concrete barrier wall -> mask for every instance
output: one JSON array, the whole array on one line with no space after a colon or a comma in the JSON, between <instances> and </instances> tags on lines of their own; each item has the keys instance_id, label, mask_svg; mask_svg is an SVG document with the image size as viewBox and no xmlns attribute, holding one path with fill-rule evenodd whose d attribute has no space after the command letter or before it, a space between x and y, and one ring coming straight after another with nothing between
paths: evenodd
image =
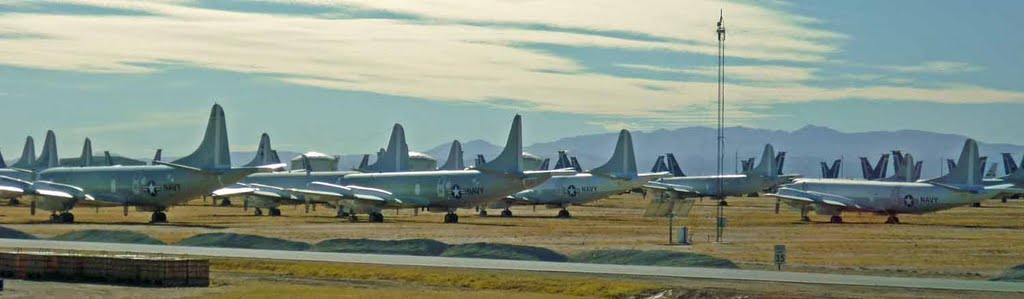
<instances>
[{"instance_id":1,"label":"concrete barrier wall","mask_svg":"<svg viewBox=\"0 0 1024 299\"><path fill-rule=\"evenodd\" d=\"M157 257L134 255L92 255L69 253L39 252L0 252L0 277L19 279L106 283L159 287L209 287L209 260L171 257Z\"/></svg>"}]
</instances>

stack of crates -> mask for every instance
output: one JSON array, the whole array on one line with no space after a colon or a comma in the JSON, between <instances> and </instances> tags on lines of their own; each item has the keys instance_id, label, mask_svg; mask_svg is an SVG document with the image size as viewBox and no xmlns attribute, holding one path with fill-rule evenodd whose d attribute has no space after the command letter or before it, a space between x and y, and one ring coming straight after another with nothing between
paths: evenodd
<instances>
[{"instance_id":1,"label":"stack of crates","mask_svg":"<svg viewBox=\"0 0 1024 299\"><path fill-rule=\"evenodd\" d=\"M209 286L209 260L168 257L150 257L134 255L85 255L42 252L0 252L0 277L35 280L49 280L106 283L161 287L181 287L190 286L205 287Z\"/></svg>"}]
</instances>

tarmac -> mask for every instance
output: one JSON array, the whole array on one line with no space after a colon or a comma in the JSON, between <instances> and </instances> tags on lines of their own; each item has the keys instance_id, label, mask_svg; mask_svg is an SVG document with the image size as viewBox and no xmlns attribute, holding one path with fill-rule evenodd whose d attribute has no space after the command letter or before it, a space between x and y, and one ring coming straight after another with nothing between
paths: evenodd
<instances>
[{"instance_id":1,"label":"tarmac","mask_svg":"<svg viewBox=\"0 0 1024 299\"><path fill-rule=\"evenodd\" d=\"M747 281L755 281L856 286L1004 292L1024 293L1024 283L975 280L968 280L871 276L731 269L594 264L462 258L316 252L250 249L109 243L10 239L0 239L0 248L10 248L47 250L96 251L201 256L227 258L261 259L287 261L346 263L480 269L594 274L635 276Z\"/></svg>"}]
</instances>

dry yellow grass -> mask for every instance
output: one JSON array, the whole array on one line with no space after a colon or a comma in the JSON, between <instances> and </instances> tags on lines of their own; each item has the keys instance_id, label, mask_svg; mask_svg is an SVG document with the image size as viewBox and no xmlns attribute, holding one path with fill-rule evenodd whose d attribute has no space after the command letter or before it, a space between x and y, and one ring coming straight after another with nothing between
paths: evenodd
<instances>
[{"instance_id":1,"label":"dry yellow grass","mask_svg":"<svg viewBox=\"0 0 1024 299\"><path fill-rule=\"evenodd\" d=\"M574 219L554 219L555 210L526 207L515 207L515 218L479 217L471 210L462 210L459 225L441 224L441 214L385 211L386 223L353 223L333 218L333 211L322 207L306 216L300 207L283 207L283 217L253 217L239 207L226 208L203 205L202 201L193 201L191 206L173 208L168 214L172 225L147 225L149 213L132 211L128 217L121 216L121 209L76 209L77 225L45 224L46 215L29 216L25 207L0 207L0 222L9 227L45 237L82 229L121 229L141 232L171 243L198 233L223 232L254 234L312 243L335 238L405 239L412 238L429 238L451 243L488 242L541 246L569 254L595 249L651 249L697 252L730 259L746 268L771 268L772 244L787 244L789 252L789 270L908 276L934 276L981 279L996 275L1011 266L1024 263L1024 201L986 202L982 208L964 207L926 215L901 215L902 225L886 225L882 216L855 213L845 215L846 224L826 224L827 217L812 215L813 223L799 223L797 212L783 208L781 214L774 214L774 200L765 198L733 198L725 212L729 220L724 244L708 243L707 236L713 233L713 203L706 201L696 206L688 218L677 220L676 224L690 226L696 246L666 246L667 219L641 217L644 201L636 195L624 195L596 202L587 206L571 207Z\"/></svg>"},{"instance_id":2,"label":"dry yellow grass","mask_svg":"<svg viewBox=\"0 0 1024 299\"><path fill-rule=\"evenodd\" d=\"M624 280L600 279L595 278L506 271L501 272L473 270L460 270L418 267L405 267L353 264L332 264L305 262L272 262L253 260L229 259L216 259L211 261L211 271L257 273L309 278L341 280L371 280L392 281L423 286L525 293L612 298L616 298L646 293L667 287Z\"/></svg>"},{"instance_id":3,"label":"dry yellow grass","mask_svg":"<svg viewBox=\"0 0 1024 299\"><path fill-rule=\"evenodd\" d=\"M557 298L587 298L574 296L524 292L512 292L446 289L387 288L374 288L347 286L325 285L310 285L291 283L268 282L262 281L233 286L220 290L218 294L204 294L194 298L243 298L247 299L258 298L397 298L421 298L425 299L440 298L507 298L511 299L526 298L550 299Z\"/></svg>"}]
</instances>

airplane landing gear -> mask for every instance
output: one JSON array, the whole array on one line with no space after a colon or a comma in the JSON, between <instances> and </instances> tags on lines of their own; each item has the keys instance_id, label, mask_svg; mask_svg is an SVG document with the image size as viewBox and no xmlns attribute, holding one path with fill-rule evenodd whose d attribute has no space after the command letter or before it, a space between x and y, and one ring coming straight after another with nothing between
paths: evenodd
<instances>
[{"instance_id":1,"label":"airplane landing gear","mask_svg":"<svg viewBox=\"0 0 1024 299\"><path fill-rule=\"evenodd\" d=\"M263 211L259 208L255 208L254 211L254 216L261 216L263 215Z\"/></svg>"},{"instance_id":2,"label":"airplane landing gear","mask_svg":"<svg viewBox=\"0 0 1024 299\"><path fill-rule=\"evenodd\" d=\"M975 208L979 208L981 207L981 203L979 202L977 203L973 203L972 202L971 207Z\"/></svg>"},{"instance_id":3,"label":"airplane landing gear","mask_svg":"<svg viewBox=\"0 0 1024 299\"><path fill-rule=\"evenodd\" d=\"M487 211L484 209L480 209L479 212L479 216L482 217L487 217L488 215Z\"/></svg>"},{"instance_id":4,"label":"airplane landing gear","mask_svg":"<svg viewBox=\"0 0 1024 299\"><path fill-rule=\"evenodd\" d=\"M807 210L802 208L801 211L801 222L809 222L811 221L807 213L809 212Z\"/></svg>"},{"instance_id":5,"label":"airplane landing gear","mask_svg":"<svg viewBox=\"0 0 1024 299\"><path fill-rule=\"evenodd\" d=\"M885 223L888 224L900 224L900 221L898 217L894 214L893 215L889 215Z\"/></svg>"},{"instance_id":6,"label":"airplane landing gear","mask_svg":"<svg viewBox=\"0 0 1024 299\"><path fill-rule=\"evenodd\" d=\"M20 203L18 199L16 198L12 198L11 200L10 198L9 205L12 206L16 206ZM1005 197L1004 200L1003 202L1005 202Z\"/></svg>"},{"instance_id":7,"label":"airplane landing gear","mask_svg":"<svg viewBox=\"0 0 1024 299\"><path fill-rule=\"evenodd\" d=\"M843 220L841 216L835 215L836 216L831 216L830 221L830 223L843 223Z\"/></svg>"},{"instance_id":8,"label":"airplane landing gear","mask_svg":"<svg viewBox=\"0 0 1024 299\"><path fill-rule=\"evenodd\" d=\"M564 208L560 210L557 215L556 218L571 218L571 215L568 210Z\"/></svg>"},{"instance_id":9,"label":"airplane landing gear","mask_svg":"<svg viewBox=\"0 0 1024 299\"><path fill-rule=\"evenodd\" d=\"M501 212L501 217L511 217L513 216L512 211L507 208Z\"/></svg>"},{"instance_id":10,"label":"airplane landing gear","mask_svg":"<svg viewBox=\"0 0 1024 299\"><path fill-rule=\"evenodd\" d=\"M728 202L724 199L723 199L719 201L719 205L722 206L729 206Z\"/></svg>"},{"instance_id":11,"label":"airplane landing gear","mask_svg":"<svg viewBox=\"0 0 1024 299\"><path fill-rule=\"evenodd\" d=\"M232 204L231 200L227 198L223 198L225 199L222 199L219 205L223 207L230 207Z\"/></svg>"},{"instance_id":12,"label":"airplane landing gear","mask_svg":"<svg viewBox=\"0 0 1024 299\"><path fill-rule=\"evenodd\" d=\"M268 211L269 216L281 216L281 212L280 209L276 208L269 208Z\"/></svg>"},{"instance_id":13,"label":"airplane landing gear","mask_svg":"<svg viewBox=\"0 0 1024 299\"><path fill-rule=\"evenodd\" d=\"M444 223L458 223L458 215L453 212L448 212L444 217Z\"/></svg>"},{"instance_id":14,"label":"airplane landing gear","mask_svg":"<svg viewBox=\"0 0 1024 299\"><path fill-rule=\"evenodd\" d=\"M344 211L340 210L338 210L335 217L344 219L345 218L349 218L350 214Z\"/></svg>"},{"instance_id":15,"label":"airplane landing gear","mask_svg":"<svg viewBox=\"0 0 1024 299\"><path fill-rule=\"evenodd\" d=\"M372 212L370 213L369 214L369 222L374 223L383 223L384 221L384 217L382 213L378 212Z\"/></svg>"},{"instance_id":16,"label":"airplane landing gear","mask_svg":"<svg viewBox=\"0 0 1024 299\"><path fill-rule=\"evenodd\" d=\"M150 223L166 223L167 221L167 217L165 213L163 212L154 212L151 217L151 219Z\"/></svg>"}]
</instances>

